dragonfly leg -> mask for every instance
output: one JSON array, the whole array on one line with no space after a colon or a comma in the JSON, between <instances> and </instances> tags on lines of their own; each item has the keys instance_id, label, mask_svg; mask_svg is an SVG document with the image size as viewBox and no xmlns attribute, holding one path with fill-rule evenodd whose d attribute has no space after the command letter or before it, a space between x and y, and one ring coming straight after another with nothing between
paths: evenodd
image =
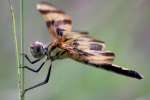
<instances>
[{"instance_id":1,"label":"dragonfly leg","mask_svg":"<svg viewBox=\"0 0 150 100\"><path fill-rule=\"evenodd\" d=\"M31 61L31 60L28 56L27 54L23 53L21 54L26 58L28 62L32 64L36 63L41 60L41 58Z\"/></svg>"},{"instance_id":2,"label":"dragonfly leg","mask_svg":"<svg viewBox=\"0 0 150 100\"><path fill-rule=\"evenodd\" d=\"M27 66L20 67L22 68L26 68L28 70L36 73L40 71L43 66L46 62L48 60L45 61L41 64L39 68L35 69L31 68ZM22 55L32 64L34 64L41 60L42 59L37 59L33 61L32 62L28 56L26 56L28 55L23 53Z\"/></svg>"},{"instance_id":3,"label":"dragonfly leg","mask_svg":"<svg viewBox=\"0 0 150 100\"><path fill-rule=\"evenodd\" d=\"M28 91L40 86L44 85L44 84L48 83L50 75L52 64L53 63L51 63L46 77L44 81L38 84L32 86L24 90L22 94L23 95Z\"/></svg>"},{"instance_id":4,"label":"dragonfly leg","mask_svg":"<svg viewBox=\"0 0 150 100\"><path fill-rule=\"evenodd\" d=\"M39 68L35 69L31 68L27 66L23 66L22 68L26 68L28 70L36 73L40 71L43 66L46 62L45 60L40 66Z\"/></svg>"}]
</instances>

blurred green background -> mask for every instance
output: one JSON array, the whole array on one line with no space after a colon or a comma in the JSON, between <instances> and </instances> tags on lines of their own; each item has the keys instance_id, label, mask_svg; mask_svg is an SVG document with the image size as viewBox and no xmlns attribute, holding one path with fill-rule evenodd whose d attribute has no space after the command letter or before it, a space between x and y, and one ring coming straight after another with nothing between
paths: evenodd
<instances>
[{"instance_id":1,"label":"blurred green background","mask_svg":"<svg viewBox=\"0 0 150 100\"><path fill-rule=\"evenodd\" d=\"M129 68L135 69L144 75L145 78L143 80L139 80L133 79L126 77L102 70L91 67L87 65L81 64L69 59L56 61L54 62L49 83L41 87L35 89L31 91L26 94L26 100L150 100L150 79L148 75L150 68L150 38L150 0L49 0L49 2L53 4L62 9L72 16L73 20L73 30L89 31L92 36L105 41L107 45L107 49L115 52L117 56L114 63L124 66L129 66ZM15 47L11 30L11 22L8 1L6 0L0 0L0 47L1 45L0 54L0 100L18 100L17 73L15 65ZM36 4L40 1L44 0L24 0L24 39L25 43L24 45L25 49L24 50L27 54L31 56L29 51L29 47L31 43L37 40L47 44L50 42L50 38L46 28L45 23L40 15L36 9ZM26 88L41 81L45 78L45 77L49 63L48 62L39 74L32 73L28 71L25 71L25 82ZM18 36L20 35L19 14L20 9L19 6L20 0L15 0L15 9L17 21L17 32ZM39 63L32 66L33 67L37 67L41 64ZM30 64L25 61L26 66Z\"/></svg>"}]
</instances>

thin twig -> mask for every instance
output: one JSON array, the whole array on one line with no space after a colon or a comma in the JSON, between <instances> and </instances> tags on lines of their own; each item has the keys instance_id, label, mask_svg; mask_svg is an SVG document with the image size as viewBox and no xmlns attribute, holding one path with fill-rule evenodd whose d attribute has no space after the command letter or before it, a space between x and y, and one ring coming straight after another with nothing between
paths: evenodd
<instances>
[{"instance_id":1,"label":"thin twig","mask_svg":"<svg viewBox=\"0 0 150 100\"><path fill-rule=\"evenodd\" d=\"M24 100L24 95L22 95L22 93L24 89L24 83L23 85L24 81L22 80L24 80L23 76L24 78L23 73L23 68L19 68L22 66L22 62L23 58L22 60L21 57L19 55L19 45L17 37L16 26L16 19L14 10L12 2L12 0L8 0L9 4L10 14L11 12L12 26L12 32L15 46L16 56L16 60L17 74L19 92L19 100Z\"/></svg>"},{"instance_id":2,"label":"thin twig","mask_svg":"<svg viewBox=\"0 0 150 100\"><path fill-rule=\"evenodd\" d=\"M21 32L20 31L21 35L20 39L21 37L21 42L20 46L21 48L20 49L21 53L24 53L24 35L23 34L24 30L24 25L23 27L24 23L23 19L24 21L23 16L23 10L24 12L23 5L23 0L20 0L20 20ZM19 71L21 71L21 92L22 90L21 95L21 100L24 100L25 98L23 91L24 93L24 68L23 68ZM23 56L19 57L21 58L20 65L22 68L24 65L24 57Z\"/></svg>"}]
</instances>

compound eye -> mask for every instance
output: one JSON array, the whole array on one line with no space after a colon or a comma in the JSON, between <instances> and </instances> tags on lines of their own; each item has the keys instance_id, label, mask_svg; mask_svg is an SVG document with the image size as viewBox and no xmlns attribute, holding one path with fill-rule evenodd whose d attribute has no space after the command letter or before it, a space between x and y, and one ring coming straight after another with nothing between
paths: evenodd
<instances>
[{"instance_id":1,"label":"compound eye","mask_svg":"<svg viewBox=\"0 0 150 100\"><path fill-rule=\"evenodd\" d=\"M41 48L39 47L37 47L36 50L36 52L39 52L37 53L41 52Z\"/></svg>"},{"instance_id":2,"label":"compound eye","mask_svg":"<svg viewBox=\"0 0 150 100\"><path fill-rule=\"evenodd\" d=\"M43 56L44 56L45 52L43 47L44 45L40 42L34 42L30 47L30 51L33 57L38 58L39 58Z\"/></svg>"}]
</instances>

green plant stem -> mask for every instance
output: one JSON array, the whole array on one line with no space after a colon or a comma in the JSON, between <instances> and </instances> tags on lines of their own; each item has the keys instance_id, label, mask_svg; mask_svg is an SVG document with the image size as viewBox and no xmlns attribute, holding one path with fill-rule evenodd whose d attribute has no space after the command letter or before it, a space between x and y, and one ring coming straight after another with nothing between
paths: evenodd
<instances>
[{"instance_id":1,"label":"green plant stem","mask_svg":"<svg viewBox=\"0 0 150 100\"><path fill-rule=\"evenodd\" d=\"M22 93L24 89L24 74L23 76L24 73L23 68L19 68L22 66L23 66L23 61L22 56L19 56L19 45L17 37L16 26L16 22L14 9L12 3L12 1L11 0L7 0L9 1L9 7L11 15L12 23L12 30L15 47L16 55L16 60L17 74L19 92L19 100L24 100L24 95L22 95ZM21 24L23 24L22 21ZM23 33L22 31L21 34ZM21 40L22 41L22 37ZM20 42L22 43L24 42ZM22 44L21 45L22 47Z\"/></svg>"},{"instance_id":2,"label":"green plant stem","mask_svg":"<svg viewBox=\"0 0 150 100\"><path fill-rule=\"evenodd\" d=\"M21 31L21 35L20 39L21 37L21 42L20 46L21 48L20 49L21 53L24 53L24 34L23 36L24 32L23 34L24 30L24 25L23 27L24 23L23 19L24 21L23 16L23 11L24 13L23 4L23 0L20 0L20 21ZM21 93L23 93L24 89L24 69L23 68L20 70L21 74ZM20 66L23 67L24 65L24 58L25 57L21 56ZM20 96L21 100L24 100L25 98L24 94L21 94Z\"/></svg>"}]
</instances>

